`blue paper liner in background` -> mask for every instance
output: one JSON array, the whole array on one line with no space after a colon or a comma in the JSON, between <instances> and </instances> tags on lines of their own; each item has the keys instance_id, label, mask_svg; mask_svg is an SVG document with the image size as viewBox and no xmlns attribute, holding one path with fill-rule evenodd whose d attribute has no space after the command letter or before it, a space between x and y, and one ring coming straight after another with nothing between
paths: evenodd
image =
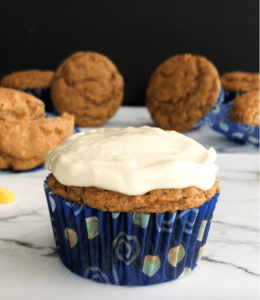
<instances>
[{"instance_id":1,"label":"blue paper liner in background","mask_svg":"<svg viewBox=\"0 0 260 300\"><path fill-rule=\"evenodd\" d=\"M225 98L225 101L220 99L219 98L217 102L211 110L206 117L206 121L209 127L211 127L213 130L223 134L235 142L242 144L249 144L255 147L259 147L259 127L240 123L232 123L230 120L230 110L232 106L233 102L236 97L232 98L236 93L230 91L229 98Z\"/></svg>"},{"instance_id":2,"label":"blue paper liner in background","mask_svg":"<svg viewBox=\"0 0 260 300\"><path fill-rule=\"evenodd\" d=\"M228 91L224 91L224 101L225 103L233 100L237 97L241 96L241 95L245 93L243 92L238 92Z\"/></svg>"},{"instance_id":3,"label":"blue paper liner in background","mask_svg":"<svg viewBox=\"0 0 260 300\"><path fill-rule=\"evenodd\" d=\"M209 112L204 118L200 119L192 129L197 129L205 125L206 125L207 121L207 118L208 114L212 111L209 111ZM217 100L216 103L219 101L223 101L224 99L224 91L221 85L220 90L220 92Z\"/></svg>"},{"instance_id":4,"label":"blue paper liner in background","mask_svg":"<svg viewBox=\"0 0 260 300\"><path fill-rule=\"evenodd\" d=\"M207 238L213 214L219 194L217 194L204 204L196 208L178 211L174 213L167 212L162 214L151 213L147 215L139 213L129 214L123 212L119 213L104 212L89 207L84 204L77 205L53 194L45 180L44 185L57 251L64 265L77 275L100 282L118 285L139 285L143 286L166 282L172 280L186 276L196 267L200 260Z\"/></svg>"},{"instance_id":5,"label":"blue paper liner in background","mask_svg":"<svg viewBox=\"0 0 260 300\"><path fill-rule=\"evenodd\" d=\"M45 169L45 168L43 164L41 165L36 167L30 170L20 171L15 171L8 169L0 169L0 175L13 174L25 173L34 172L41 171L39 170ZM46 112L45 117L47 118L49 118L58 117L50 113ZM80 132L79 128L76 126L74 126L73 134Z\"/></svg>"}]
</instances>

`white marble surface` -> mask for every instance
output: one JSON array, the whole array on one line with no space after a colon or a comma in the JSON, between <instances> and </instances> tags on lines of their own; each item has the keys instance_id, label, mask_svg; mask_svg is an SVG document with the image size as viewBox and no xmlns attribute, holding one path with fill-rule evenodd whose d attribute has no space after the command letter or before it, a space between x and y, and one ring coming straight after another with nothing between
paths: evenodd
<instances>
[{"instance_id":1,"label":"white marble surface","mask_svg":"<svg viewBox=\"0 0 260 300\"><path fill-rule=\"evenodd\" d=\"M259 160L258 151L252 148L235 144L219 134L214 132L209 128L205 127L191 132L187 134L207 147L214 146L219 153L217 163L220 167L219 176L221 188L221 193L214 216L202 260L197 268L188 277L163 284L146 287L121 287L96 283L73 274L63 266L57 255L43 188L43 181L48 173L47 169L31 173L26 172L17 174L0 175L0 186L12 190L17 196L17 202L0 206L0 268L1 272L0 289L0 299L9 300L38 299L115 299L194 299L229 300L259 299L259 180ZM145 108L121 108L116 117L110 120L106 127L117 127L153 125Z\"/></svg>"}]
</instances>

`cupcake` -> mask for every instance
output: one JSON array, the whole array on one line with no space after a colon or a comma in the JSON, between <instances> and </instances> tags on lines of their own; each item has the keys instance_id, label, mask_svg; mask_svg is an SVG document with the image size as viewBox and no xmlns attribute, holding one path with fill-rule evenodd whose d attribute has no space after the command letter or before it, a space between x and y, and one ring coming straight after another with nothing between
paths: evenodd
<instances>
[{"instance_id":1,"label":"cupcake","mask_svg":"<svg viewBox=\"0 0 260 300\"><path fill-rule=\"evenodd\" d=\"M221 100L224 96L218 72L214 65L204 57L187 54L183 55L177 55L170 58L160 65L155 71L151 77L146 92L146 105L151 114L153 121L161 128L165 130L174 130L178 132L184 132L194 128L198 128L205 125L206 117L219 98Z\"/></svg>"},{"instance_id":2,"label":"cupcake","mask_svg":"<svg viewBox=\"0 0 260 300\"><path fill-rule=\"evenodd\" d=\"M42 100L45 104L45 110L48 112L52 112L54 109L51 99L50 94L50 86L52 78L53 78L54 72L49 70L44 71L38 70L28 70L26 71L15 72L6 76L1 80L0 85L3 87L18 89L31 94Z\"/></svg>"},{"instance_id":3,"label":"cupcake","mask_svg":"<svg viewBox=\"0 0 260 300\"><path fill-rule=\"evenodd\" d=\"M64 265L76 274L100 282L118 285L148 285L165 282L186 276L196 267L200 260L207 238L213 213L217 202L220 189L216 174L219 168L215 165L216 153L212 147L208 150L190 138L173 131L165 131L158 128L143 127L137 128L92 130L88 132L73 135L47 154L45 165L51 172L44 184L57 250Z\"/></svg>"},{"instance_id":4,"label":"cupcake","mask_svg":"<svg viewBox=\"0 0 260 300\"><path fill-rule=\"evenodd\" d=\"M75 124L79 126L88 127L94 127L102 125L115 115L122 102L124 83L123 78L116 67L110 59L103 55L93 52L79 52L73 54L62 63L55 73L51 86L51 94L54 106L59 113L67 112L75 115Z\"/></svg>"},{"instance_id":5,"label":"cupcake","mask_svg":"<svg viewBox=\"0 0 260 300\"><path fill-rule=\"evenodd\" d=\"M244 93L252 91L259 91L259 73L234 72L229 72L222 75L221 80L222 85L225 92L225 102L226 102L230 101L243 94Z\"/></svg>"},{"instance_id":6,"label":"cupcake","mask_svg":"<svg viewBox=\"0 0 260 300\"><path fill-rule=\"evenodd\" d=\"M218 132L224 135L235 142L242 144L247 144L252 145L255 147L259 147L259 93L260 92L256 91L249 92L243 93L235 98L231 99L226 99L226 101L217 101L214 107L210 112L207 117L207 123L213 130Z\"/></svg>"}]
</instances>

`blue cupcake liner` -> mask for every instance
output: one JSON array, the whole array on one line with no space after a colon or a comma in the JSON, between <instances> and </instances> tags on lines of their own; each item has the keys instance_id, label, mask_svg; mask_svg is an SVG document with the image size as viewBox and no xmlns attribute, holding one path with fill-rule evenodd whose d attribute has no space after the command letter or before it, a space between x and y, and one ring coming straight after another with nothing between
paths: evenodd
<instances>
[{"instance_id":1,"label":"blue cupcake liner","mask_svg":"<svg viewBox=\"0 0 260 300\"><path fill-rule=\"evenodd\" d=\"M143 286L166 282L172 280L186 276L196 267L200 260L207 238L213 214L219 194L215 194L210 200L197 208L177 211L173 213L168 212L161 214L152 213L147 215L139 213L130 215L124 212L117 213L105 212L91 208L84 204L77 205L53 194L45 180L44 185L57 251L64 265L74 273L88 279L100 282L118 285L139 285Z\"/></svg>"},{"instance_id":2,"label":"blue cupcake liner","mask_svg":"<svg viewBox=\"0 0 260 300\"><path fill-rule=\"evenodd\" d=\"M15 171L8 169L0 169L0 176L1 174L4 175L11 174L26 173L24 172L28 173L35 172L45 169L44 165L40 165L30 170L22 171ZM45 117L47 118L49 118L58 117L50 113L46 112ZM76 126L74 126L73 134L80 132L79 128Z\"/></svg>"},{"instance_id":3,"label":"blue cupcake liner","mask_svg":"<svg viewBox=\"0 0 260 300\"><path fill-rule=\"evenodd\" d=\"M234 100L235 98L240 96L245 93L243 92L238 92L228 91L224 91L224 103Z\"/></svg>"},{"instance_id":4,"label":"blue cupcake liner","mask_svg":"<svg viewBox=\"0 0 260 300\"><path fill-rule=\"evenodd\" d=\"M207 117L209 113L210 113L213 108L209 111L209 112L204 118L200 119L192 129L196 129L201 127L207 124ZM219 101L223 101L224 99L224 91L222 87L223 86L221 86L219 95L217 100L216 103Z\"/></svg>"},{"instance_id":5,"label":"blue cupcake liner","mask_svg":"<svg viewBox=\"0 0 260 300\"><path fill-rule=\"evenodd\" d=\"M252 145L255 147L259 147L259 127L240 123L232 123L230 120L230 112L233 102L237 96L243 93L226 92L227 97L223 100L219 99L206 117L206 121L209 127L211 127L213 130L223 134L235 142L242 144L247 144Z\"/></svg>"},{"instance_id":6,"label":"blue cupcake liner","mask_svg":"<svg viewBox=\"0 0 260 300\"><path fill-rule=\"evenodd\" d=\"M32 88L34 89L28 89L22 90L25 92L31 94L44 102L45 106L45 111L51 113L55 111L55 109L53 105L52 99L51 98L50 87L42 89L40 89Z\"/></svg>"}]
</instances>

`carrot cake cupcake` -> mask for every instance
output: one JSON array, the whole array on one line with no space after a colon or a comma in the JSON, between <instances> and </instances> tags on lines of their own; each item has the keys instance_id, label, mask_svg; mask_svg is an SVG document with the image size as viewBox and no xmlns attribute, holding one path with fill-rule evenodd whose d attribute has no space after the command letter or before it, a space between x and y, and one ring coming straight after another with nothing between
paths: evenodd
<instances>
[{"instance_id":1,"label":"carrot cake cupcake","mask_svg":"<svg viewBox=\"0 0 260 300\"><path fill-rule=\"evenodd\" d=\"M44 185L58 253L65 266L78 275L101 282L119 285L147 285L164 282L183 277L190 273L200 261L209 231L210 223L220 190L217 175L218 168L215 164L216 153L213 147L207 150L195 141L174 131L165 131L158 128L143 127L141 128L111 129L93 130L76 134L68 138L47 154L45 165L51 172Z\"/></svg>"}]
</instances>

